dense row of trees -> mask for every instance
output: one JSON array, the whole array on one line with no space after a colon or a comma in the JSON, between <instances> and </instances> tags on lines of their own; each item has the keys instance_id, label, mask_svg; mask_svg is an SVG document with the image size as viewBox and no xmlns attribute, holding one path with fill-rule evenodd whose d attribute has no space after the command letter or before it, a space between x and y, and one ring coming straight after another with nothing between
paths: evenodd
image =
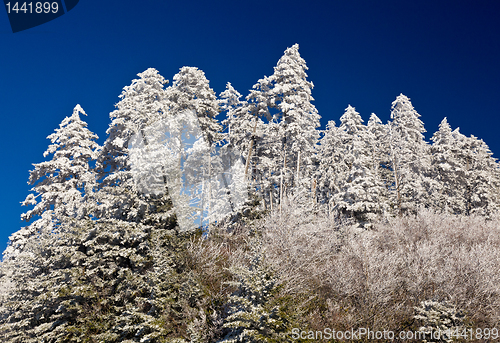
<instances>
[{"instance_id":1,"label":"dense row of trees","mask_svg":"<svg viewBox=\"0 0 500 343\"><path fill-rule=\"evenodd\" d=\"M401 93L392 104L390 121L385 124L373 113L366 126L356 109L349 105L341 117L339 127L331 120L324 131L318 130L320 117L312 102L312 83L307 81L306 66L296 45L286 50L274 70L274 74L258 81L244 101L240 101L241 95L229 84L221 95L227 117L224 123L228 128L225 139L249 158L252 184L260 199L262 208L267 209L278 206L284 194L301 194L313 203L326 204L354 217L365 223L381 215L396 215L415 210L420 205L457 214L478 213L488 215L498 210L500 177L498 165L487 145L475 136L467 137L450 127L445 118L432 138L433 145L426 142L424 125L409 99Z\"/></svg>"},{"instance_id":2,"label":"dense row of trees","mask_svg":"<svg viewBox=\"0 0 500 343\"><path fill-rule=\"evenodd\" d=\"M111 120L103 147L81 118L86 112L78 105L49 138L52 143L44 154L53 158L33 166L29 180L33 187L23 204L33 206L22 216L29 224L12 235L1 265L0 336L7 342L109 341L156 342L190 339L194 342L281 341L298 317L277 302L275 296L284 283L284 274L276 274L265 261L260 232L244 230L245 237L235 238L244 222L252 227L251 219L281 210L287 199L293 198L301 212L293 215L328 212L344 218L351 218L356 225L367 228L379 220L414 213L424 207L452 214L494 216L500 204L500 170L487 145L475 136L466 137L443 120L429 143L424 138L425 128L407 96L400 94L392 104L390 121L385 124L373 113L366 126L354 107L348 105L338 127L332 120L320 131L320 117L312 101L312 82L307 80L307 66L295 45L287 49L270 76L257 81L245 98L229 84L218 98L202 71L193 67L182 67L170 85L155 69L148 69L124 88ZM237 151L243 161L248 197L245 205L211 221L211 226L185 231L179 228L180 214L172 197L173 188L166 182L161 192L144 192L144 180L137 180L131 157L131 140L139 134L146 149L148 145L147 129L165 119L180 131L198 125L202 133L190 154L209 155L207 185L220 160L217 154L228 150ZM238 242L243 254L251 256L235 268L230 260L235 255L218 245L212 261L197 260L207 241L220 242L228 239ZM208 201L201 200L201 216L217 207L218 196L208 195ZM166 180L165 166L160 163L157 178ZM179 166L189 159L178 153ZM221 228L231 227L232 239ZM204 267L214 271L209 276ZM185 113L196 113L193 119Z\"/></svg>"}]
</instances>

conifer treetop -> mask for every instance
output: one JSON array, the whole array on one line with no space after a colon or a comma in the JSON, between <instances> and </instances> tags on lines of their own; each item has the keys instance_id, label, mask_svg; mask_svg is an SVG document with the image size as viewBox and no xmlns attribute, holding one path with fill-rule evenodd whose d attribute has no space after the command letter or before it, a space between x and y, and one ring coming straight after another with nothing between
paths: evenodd
<instances>
[{"instance_id":1,"label":"conifer treetop","mask_svg":"<svg viewBox=\"0 0 500 343\"><path fill-rule=\"evenodd\" d=\"M410 100L407 96L400 94L392 104L391 111L391 124L401 135L403 139L407 139L412 142L421 142L424 138L423 132L424 134L426 131L423 122L419 119L421 115L415 110Z\"/></svg>"},{"instance_id":2,"label":"conifer treetop","mask_svg":"<svg viewBox=\"0 0 500 343\"><path fill-rule=\"evenodd\" d=\"M350 105L345 109L345 112L340 119L341 123L339 128L352 135L352 134L359 133L365 130L365 126L363 124L363 120L360 115L355 109L355 108Z\"/></svg>"},{"instance_id":3,"label":"conifer treetop","mask_svg":"<svg viewBox=\"0 0 500 343\"><path fill-rule=\"evenodd\" d=\"M186 110L193 110L196 114L205 137L209 144L213 144L222 138L219 133L221 129L220 125L215 118L220 112L219 104L214 91L210 86L204 72L196 67L190 67L184 66L173 78L173 84L166 89L169 109L170 114L175 115Z\"/></svg>"}]
</instances>

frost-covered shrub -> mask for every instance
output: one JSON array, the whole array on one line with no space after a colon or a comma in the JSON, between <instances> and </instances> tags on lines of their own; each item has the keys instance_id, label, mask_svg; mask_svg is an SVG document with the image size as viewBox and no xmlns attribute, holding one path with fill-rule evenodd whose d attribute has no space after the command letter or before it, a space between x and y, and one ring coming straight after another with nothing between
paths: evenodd
<instances>
[{"instance_id":1,"label":"frost-covered shrub","mask_svg":"<svg viewBox=\"0 0 500 343\"><path fill-rule=\"evenodd\" d=\"M278 284L287 283L286 292L291 293L312 291L316 280L324 279L330 272L330 265L334 262L330 260L340 248L345 237L346 231L341 229L341 222L333 214L325 213L316 214L311 211L306 212L300 203L290 201L286 199L282 207L281 212L277 210L266 217L257 225L261 231L263 248L268 256L267 261L278 274Z\"/></svg>"},{"instance_id":2,"label":"frost-covered shrub","mask_svg":"<svg viewBox=\"0 0 500 343\"><path fill-rule=\"evenodd\" d=\"M325 327L337 328L366 327L383 329L389 327L394 330L406 328L413 323L414 329L419 330L413 318L414 308L422 301L435 298L448 298L467 315L466 321L475 327L493 327L500 319L500 219L487 220L478 216L456 216L436 213L421 208L417 215L399 217L375 224L373 230L362 230L338 221L335 217L327 214L305 215L296 209L294 203L283 207L282 216L277 212L272 214L261 222L263 246L267 254L267 261L275 270L278 279L277 283L283 285L280 293L293 295L296 311L305 311L302 316L311 328L321 329Z\"/></svg>"}]
</instances>

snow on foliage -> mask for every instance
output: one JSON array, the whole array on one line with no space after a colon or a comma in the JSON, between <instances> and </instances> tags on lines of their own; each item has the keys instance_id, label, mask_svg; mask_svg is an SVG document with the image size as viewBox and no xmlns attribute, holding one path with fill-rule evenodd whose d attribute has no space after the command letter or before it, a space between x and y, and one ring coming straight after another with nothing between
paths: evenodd
<instances>
[{"instance_id":1,"label":"snow on foliage","mask_svg":"<svg viewBox=\"0 0 500 343\"><path fill-rule=\"evenodd\" d=\"M353 107L349 105L344 114L340 119L341 123L338 131L341 144L340 157L337 172L338 191L332 198L339 210L345 213L350 213L362 222L366 222L375 219L376 215L382 213L384 200L382 198L384 194L384 186L374 165L371 161L372 155L371 147L374 143L373 136L370 135L359 114Z\"/></svg>"},{"instance_id":2,"label":"snow on foliage","mask_svg":"<svg viewBox=\"0 0 500 343\"><path fill-rule=\"evenodd\" d=\"M433 144L431 148L433 169L433 177L439 187L433 191L434 206L445 209L449 212L457 214L466 214L477 213L488 215L498 211L498 187L500 183L498 165L487 145L482 141L473 136L467 137L460 133L458 129L452 130L445 117L439 126L439 130L432 137Z\"/></svg>"},{"instance_id":3,"label":"snow on foliage","mask_svg":"<svg viewBox=\"0 0 500 343\"><path fill-rule=\"evenodd\" d=\"M417 205L425 203L428 199L429 195L428 191L432 180L428 176L430 165L430 156L428 152L428 146L424 139L425 130L423 123L419 118L420 114L416 111L411 103L409 98L401 93L392 104L391 111L391 117L392 121L389 124L389 135L388 140L390 159L390 164L393 174L393 189L391 202L398 213L414 210Z\"/></svg>"},{"instance_id":4,"label":"snow on foliage","mask_svg":"<svg viewBox=\"0 0 500 343\"><path fill-rule=\"evenodd\" d=\"M155 69L150 68L138 75L140 79L134 79L130 86L125 86L120 96L121 100L115 105L116 110L110 113L111 122L107 131L108 136L104 144L102 151L97 160L97 169L100 180L100 188L98 194L99 207L98 212L98 217L113 218L139 222L146 214L148 210L148 204L144 197L138 194L131 170L131 162L129 158L128 144L131 137L151 123L160 119L166 111L167 105L164 86L167 82Z\"/></svg>"},{"instance_id":5,"label":"snow on foliage","mask_svg":"<svg viewBox=\"0 0 500 343\"><path fill-rule=\"evenodd\" d=\"M424 343L443 342L450 343L454 340L453 337L458 337L462 334L464 329L462 321L464 316L452 305L445 302L430 300L420 302L420 306L415 307L416 314L414 318L422 321L424 325L418 330L426 334L426 339L423 340Z\"/></svg>"},{"instance_id":6,"label":"snow on foliage","mask_svg":"<svg viewBox=\"0 0 500 343\"><path fill-rule=\"evenodd\" d=\"M262 253L258 251L258 244L253 248L252 260L248 268L232 268L232 272L236 276L236 280L230 283L238 289L228 298L229 310L228 315L223 325L227 332L224 338L218 342L222 343L253 342L273 342L282 340L286 338L287 325L285 320L281 318L278 307L270 305L270 299L276 291L276 280L271 271L266 265Z\"/></svg>"},{"instance_id":7,"label":"snow on foliage","mask_svg":"<svg viewBox=\"0 0 500 343\"><path fill-rule=\"evenodd\" d=\"M20 217L25 221L32 221L28 226L11 235L9 245L4 253L4 257L13 257L20 252L31 237L45 231L54 231L63 217L80 218L90 215L95 208L94 192L97 185L95 176L89 163L97 157L99 146L95 141L98 137L94 133L87 129L87 123L81 120L80 114L87 115L80 105L76 105L71 116L64 119L54 133L47 137L52 143L44 153L44 158L52 154L52 160L34 164L35 169L30 171L29 184L34 185L31 192L22 203L23 206L35 205Z\"/></svg>"},{"instance_id":8,"label":"snow on foliage","mask_svg":"<svg viewBox=\"0 0 500 343\"><path fill-rule=\"evenodd\" d=\"M312 82L307 80L307 67L295 44L284 52L271 75L260 78L244 98L230 83L218 99L203 71L193 67L181 67L170 86L154 67L146 70L124 88L111 120L102 149L80 115L86 115L79 104L49 137L51 144L43 156L50 159L35 165L28 182L34 186L22 205L33 206L22 217L29 224L12 235L0 266L0 336L3 342L70 342L93 341L120 342L289 342L291 327L314 331L327 327L337 330L359 327L396 331L459 327L463 324L473 328L494 327L500 321L500 169L487 144L475 136L466 137L444 119L428 144L423 123L408 97L401 93L392 104L389 122L385 124L373 113L365 126L362 116L349 104L336 127L334 120L318 131L320 115L312 102ZM223 114L222 126L216 116Z\"/></svg>"},{"instance_id":9,"label":"snow on foliage","mask_svg":"<svg viewBox=\"0 0 500 343\"><path fill-rule=\"evenodd\" d=\"M175 115L186 110L193 110L196 114L198 118L200 126L207 142L211 146L221 139L220 130L221 132L221 126L215 118L220 112L219 104L214 91L210 86L204 72L195 67L182 67L178 73L173 78L173 84L165 90L166 95L169 102L169 109L172 114Z\"/></svg>"}]
</instances>

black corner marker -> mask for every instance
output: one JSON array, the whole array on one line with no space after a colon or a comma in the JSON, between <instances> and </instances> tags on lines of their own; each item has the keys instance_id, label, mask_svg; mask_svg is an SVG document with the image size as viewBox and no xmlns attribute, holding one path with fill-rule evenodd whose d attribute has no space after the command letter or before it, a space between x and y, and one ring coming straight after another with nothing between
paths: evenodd
<instances>
[{"instance_id":1,"label":"black corner marker","mask_svg":"<svg viewBox=\"0 0 500 343\"><path fill-rule=\"evenodd\" d=\"M64 0L66 7L66 11L68 12L72 9L78 4L79 0Z\"/></svg>"},{"instance_id":2,"label":"black corner marker","mask_svg":"<svg viewBox=\"0 0 500 343\"><path fill-rule=\"evenodd\" d=\"M57 18L65 14L62 0L38 1L18 1L4 0L4 3L12 30L14 33L29 29L45 23ZM66 0L65 2L67 10L68 11L74 8L79 1L80 0Z\"/></svg>"}]
</instances>

